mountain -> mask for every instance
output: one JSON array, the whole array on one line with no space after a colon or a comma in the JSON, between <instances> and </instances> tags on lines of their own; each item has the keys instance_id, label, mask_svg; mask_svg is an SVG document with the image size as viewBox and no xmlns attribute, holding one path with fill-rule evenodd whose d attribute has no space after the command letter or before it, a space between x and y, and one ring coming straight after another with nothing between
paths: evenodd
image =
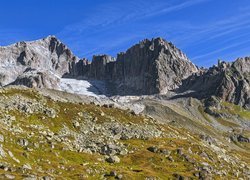
<instances>
[{"instance_id":1,"label":"mountain","mask_svg":"<svg viewBox=\"0 0 250 180\"><path fill-rule=\"evenodd\" d=\"M161 38L157 38L150 40L146 39L128 49L126 52L120 53L114 58L108 55L94 55L91 62L86 59L80 59L74 55L66 45L53 36L47 38L31 42L22 42L12 45L4 47L0 47L0 83L3 85L23 85L31 87L57 89L61 89L60 80L62 78L84 79L88 81L101 81L106 85L101 89L106 89L104 94L115 95L142 95L169 94L170 90L176 94L175 98L186 96L204 99L215 96L227 101L244 107L249 109L249 90L250 74L249 70L250 58L241 58L231 63L221 62L216 66L206 69L200 69L195 66L180 49L176 48L173 44ZM95 84L92 84L93 88L97 88ZM66 87L71 87L69 83Z\"/></svg>"},{"instance_id":2,"label":"mountain","mask_svg":"<svg viewBox=\"0 0 250 180\"><path fill-rule=\"evenodd\" d=\"M77 57L62 43L54 36L48 36L47 38L31 42L21 42L8 46L4 47L0 47L0 83L3 85L7 85L14 82L17 83L22 83L23 85L27 85L34 88L38 84L42 85L46 87L47 84L42 82L34 83L30 83L31 80L26 77L29 77L34 80L34 79L39 80L37 77L37 73L32 73L34 69L39 72L41 76L45 77L45 76L51 79L55 79L56 77L60 77L64 74L69 73L69 63L77 60ZM49 88L53 83L48 86ZM26 80L29 81L26 84Z\"/></svg>"},{"instance_id":3,"label":"mountain","mask_svg":"<svg viewBox=\"0 0 250 180\"><path fill-rule=\"evenodd\" d=\"M250 122L249 97L250 57L240 58L233 62L226 62L220 61L210 69L198 68L189 60L185 54L171 43L161 38L143 41L133 46L123 53L119 53L116 58L106 55L95 55L91 62L84 58L79 60L63 43L53 36L41 40L30 42L23 42L0 48L0 81L2 86L0 90L0 179L41 179L45 180L56 179L202 179L250 179Z\"/></svg>"},{"instance_id":4,"label":"mountain","mask_svg":"<svg viewBox=\"0 0 250 180\"><path fill-rule=\"evenodd\" d=\"M89 79L105 80L114 83L116 87L119 87L119 94L143 94L147 95L154 94L163 93L176 88L181 84L181 80L198 71L197 67L193 64L191 62L184 53L172 44L161 38L158 38L150 40L146 39L130 48L124 53L119 53L115 59L107 55L94 56L91 64L82 62L85 60L80 61L75 65L82 67L77 74L86 78Z\"/></svg>"},{"instance_id":5,"label":"mountain","mask_svg":"<svg viewBox=\"0 0 250 180\"><path fill-rule=\"evenodd\" d=\"M223 62L224 61L219 61L217 66L214 66L202 72L194 74L185 80L184 80L182 85L179 91L184 92L185 96L190 96L198 98L207 98L211 96L215 96L232 103L240 105L246 108L250 109L250 57L246 57L244 58L240 58L235 61L231 63ZM185 93L185 92L193 91L190 93Z\"/></svg>"}]
</instances>

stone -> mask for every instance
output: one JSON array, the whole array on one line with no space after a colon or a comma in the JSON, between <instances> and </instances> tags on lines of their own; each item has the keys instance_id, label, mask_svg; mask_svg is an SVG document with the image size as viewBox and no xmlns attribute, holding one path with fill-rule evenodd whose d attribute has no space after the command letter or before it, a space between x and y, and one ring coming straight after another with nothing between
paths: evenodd
<instances>
[{"instance_id":1,"label":"stone","mask_svg":"<svg viewBox=\"0 0 250 180\"><path fill-rule=\"evenodd\" d=\"M41 179L46 180L53 180L53 178L49 176L45 176Z\"/></svg>"},{"instance_id":2,"label":"stone","mask_svg":"<svg viewBox=\"0 0 250 180\"><path fill-rule=\"evenodd\" d=\"M147 150L149 150L151 152L156 153L158 150L158 148L154 146L150 147L148 147Z\"/></svg>"},{"instance_id":3,"label":"stone","mask_svg":"<svg viewBox=\"0 0 250 180\"><path fill-rule=\"evenodd\" d=\"M0 169L2 169L3 170L7 168L8 170L8 165L6 163L0 162Z\"/></svg>"},{"instance_id":4,"label":"stone","mask_svg":"<svg viewBox=\"0 0 250 180\"><path fill-rule=\"evenodd\" d=\"M112 176L117 176L117 172L115 171L111 171L109 175Z\"/></svg>"},{"instance_id":5,"label":"stone","mask_svg":"<svg viewBox=\"0 0 250 180\"><path fill-rule=\"evenodd\" d=\"M1 144L0 145L0 157L5 157L6 155L6 154Z\"/></svg>"},{"instance_id":6,"label":"stone","mask_svg":"<svg viewBox=\"0 0 250 180\"><path fill-rule=\"evenodd\" d=\"M118 179L123 179L123 175L121 174L120 174L115 177Z\"/></svg>"},{"instance_id":7,"label":"stone","mask_svg":"<svg viewBox=\"0 0 250 180\"><path fill-rule=\"evenodd\" d=\"M178 180L186 180L188 179L183 176L178 174L177 174L172 175Z\"/></svg>"},{"instance_id":8,"label":"stone","mask_svg":"<svg viewBox=\"0 0 250 180\"><path fill-rule=\"evenodd\" d=\"M234 134L230 136L231 141L238 142L243 142L250 143L250 138L246 137L241 134Z\"/></svg>"},{"instance_id":9,"label":"stone","mask_svg":"<svg viewBox=\"0 0 250 180\"><path fill-rule=\"evenodd\" d=\"M4 137L1 133L0 136L0 142L4 143L2 142L4 142Z\"/></svg>"},{"instance_id":10,"label":"stone","mask_svg":"<svg viewBox=\"0 0 250 180\"><path fill-rule=\"evenodd\" d=\"M107 92L113 95L142 95L163 94L173 90L179 93L183 93L188 97L208 99L207 103L211 106L218 107L220 99L239 105L250 110L250 82L249 77L250 61L250 57L240 58L233 62L227 62L219 61L217 66L214 66L208 69L201 68L199 69L189 60L185 54L172 43L160 38L150 39L146 39L131 47L125 52L118 54L116 58L106 55L95 55L91 62L86 59L80 59L73 55L69 48L53 36L49 36L40 40L29 42L21 42L5 47L0 47L0 59L2 64L9 64L8 69L0 66L0 85L22 85L30 87L42 88L59 89L60 78L65 77L76 78L83 77L87 79L102 80L106 83ZM211 98L217 101L210 101Z\"/></svg>"},{"instance_id":11,"label":"stone","mask_svg":"<svg viewBox=\"0 0 250 180\"><path fill-rule=\"evenodd\" d=\"M10 151L8 151L9 156L12 158L14 157L13 153Z\"/></svg>"},{"instance_id":12,"label":"stone","mask_svg":"<svg viewBox=\"0 0 250 180\"><path fill-rule=\"evenodd\" d=\"M47 116L51 118L55 118L57 113L56 112L54 109L46 109L44 112Z\"/></svg>"},{"instance_id":13,"label":"stone","mask_svg":"<svg viewBox=\"0 0 250 180\"><path fill-rule=\"evenodd\" d=\"M208 156L206 152L203 152L199 155L204 158L208 158Z\"/></svg>"},{"instance_id":14,"label":"stone","mask_svg":"<svg viewBox=\"0 0 250 180\"><path fill-rule=\"evenodd\" d=\"M180 148L177 149L177 154L179 155L183 155L183 150Z\"/></svg>"},{"instance_id":15,"label":"stone","mask_svg":"<svg viewBox=\"0 0 250 180\"><path fill-rule=\"evenodd\" d=\"M24 164L22 168L24 169L31 170L32 170L32 168L30 164Z\"/></svg>"},{"instance_id":16,"label":"stone","mask_svg":"<svg viewBox=\"0 0 250 180\"><path fill-rule=\"evenodd\" d=\"M26 175L29 177L26 177L22 180L37 180L38 178L34 175Z\"/></svg>"},{"instance_id":17,"label":"stone","mask_svg":"<svg viewBox=\"0 0 250 180\"><path fill-rule=\"evenodd\" d=\"M164 155L169 156L171 153L172 152L166 149L161 149L160 152L161 153Z\"/></svg>"},{"instance_id":18,"label":"stone","mask_svg":"<svg viewBox=\"0 0 250 180\"><path fill-rule=\"evenodd\" d=\"M210 136L203 134L201 134L200 136L200 140L201 138L202 140L208 142L211 146L211 144L215 144L217 142L214 140L215 139ZM216 104L216 106L217 106L217 105Z\"/></svg>"},{"instance_id":19,"label":"stone","mask_svg":"<svg viewBox=\"0 0 250 180\"><path fill-rule=\"evenodd\" d=\"M109 156L106 160L107 162L112 163L119 163L120 162L120 158L117 156Z\"/></svg>"},{"instance_id":20,"label":"stone","mask_svg":"<svg viewBox=\"0 0 250 180\"><path fill-rule=\"evenodd\" d=\"M5 178L10 180L15 179L15 176L10 174L4 174Z\"/></svg>"},{"instance_id":21,"label":"stone","mask_svg":"<svg viewBox=\"0 0 250 180\"><path fill-rule=\"evenodd\" d=\"M168 156L167 158L170 162L174 162L174 160L172 156Z\"/></svg>"},{"instance_id":22,"label":"stone","mask_svg":"<svg viewBox=\"0 0 250 180\"><path fill-rule=\"evenodd\" d=\"M80 123L78 121L74 121L73 124L74 128L79 128L80 127Z\"/></svg>"},{"instance_id":23,"label":"stone","mask_svg":"<svg viewBox=\"0 0 250 180\"><path fill-rule=\"evenodd\" d=\"M19 139L18 142L18 144L24 147L26 147L30 144L29 143L27 139Z\"/></svg>"},{"instance_id":24,"label":"stone","mask_svg":"<svg viewBox=\"0 0 250 180\"><path fill-rule=\"evenodd\" d=\"M101 147L101 154L106 155L114 155L119 153L120 152L120 148L117 146L113 144L107 144L109 145L105 145Z\"/></svg>"}]
</instances>

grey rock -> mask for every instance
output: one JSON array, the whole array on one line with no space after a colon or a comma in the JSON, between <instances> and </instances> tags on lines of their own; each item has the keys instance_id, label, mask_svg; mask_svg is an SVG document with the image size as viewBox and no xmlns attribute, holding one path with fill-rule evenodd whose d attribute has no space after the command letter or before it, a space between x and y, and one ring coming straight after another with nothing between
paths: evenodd
<instances>
[{"instance_id":1,"label":"grey rock","mask_svg":"<svg viewBox=\"0 0 250 180\"><path fill-rule=\"evenodd\" d=\"M74 128L79 128L80 127L80 123L78 121L74 121L73 124Z\"/></svg>"},{"instance_id":2,"label":"grey rock","mask_svg":"<svg viewBox=\"0 0 250 180\"><path fill-rule=\"evenodd\" d=\"M208 156L206 152L203 152L199 155L204 158L208 158Z\"/></svg>"},{"instance_id":3,"label":"grey rock","mask_svg":"<svg viewBox=\"0 0 250 180\"><path fill-rule=\"evenodd\" d=\"M170 162L174 162L174 160L172 156L168 156L167 158Z\"/></svg>"},{"instance_id":4,"label":"grey rock","mask_svg":"<svg viewBox=\"0 0 250 180\"><path fill-rule=\"evenodd\" d=\"M15 179L15 176L10 174L4 174L4 177L7 179L12 180L10 179Z\"/></svg>"},{"instance_id":5,"label":"grey rock","mask_svg":"<svg viewBox=\"0 0 250 180\"><path fill-rule=\"evenodd\" d=\"M173 176L178 180L186 180L189 179L183 176L178 174L174 174Z\"/></svg>"},{"instance_id":6,"label":"grey rock","mask_svg":"<svg viewBox=\"0 0 250 180\"><path fill-rule=\"evenodd\" d=\"M161 149L160 152L161 153L164 155L169 156L171 153L172 152L166 149Z\"/></svg>"},{"instance_id":7,"label":"grey rock","mask_svg":"<svg viewBox=\"0 0 250 180\"><path fill-rule=\"evenodd\" d=\"M31 170L32 170L32 168L30 164L24 164L22 168L24 169Z\"/></svg>"},{"instance_id":8,"label":"grey rock","mask_svg":"<svg viewBox=\"0 0 250 180\"><path fill-rule=\"evenodd\" d=\"M6 155L6 154L1 144L0 145L0 157L5 157Z\"/></svg>"},{"instance_id":9,"label":"grey rock","mask_svg":"<svg viewBox=\"0 0 250 180\"><path fill-rule=\"evenodd\" d=\"M119 163L120 162L120 158L117 156L109 156L106 160L107 162L112 163Z\"/></svg>"},{"instance_id":10,"label":"grey rock","mask_svg":"<svg viewBox=\"0 0 250 180\"><path fill-rule=\"evenodd\" d=\"M177 154L182 156L183 154L183 150L180 148L177 149Z\"/></svg>"},{"instance_id":11,"label":"grey rock","mask_svg":"<svg viewBox=\"0 0 250 180\"><path fill-rule=\"evenodd\" d=\"M202 139L204 141L208 142L210 144L216 144L216 143L215 139L208 135L202 134L200 135L200 139Z\"/></svg>"},{"instance_id":12,"label":"grey rock","mask_svg":"<svg viewBox=\"0 0 250 180\"><path fill-rule=\"evenodd\" d=\"M106 155L112 155L119 154L120 150L121 151L119 146L117 146L113 144L108 144L110 145L104 145L101 149L101 154Z\"/></svg>"},{"instance_id":13,"label":"grey rock","mask_svg":"<svg viewBox=\"0 0 250 180\"><path fill-rule=\"evenodd\" d=\"M18 144L24 147L26 147L30 144L29 143L27 139L19 139L18 142Z\"/></svg>"},{"instance_id":14,"label":"grey rock","mask_svg":"<svg viewBox=\"0 0 250 180\"><path fill-rule=\"evenodd\" d=\"M48 109L45 109L44 113L49 117L51 118L55 118L57 114L55 110L50 108L46 108Z\"/></svg>"},{"instance_id":15,"label":"grey rock","mask_svg":"<svg viewBox=\"0 0 250 180\"><path fill-rule=\"evenodd\" d=\"M33 175L26 175L28 176L23 179L24 180L37 180L38 179L37 176Z\"/></svg>"},{"instance_id":16,"label":"grey rock","mask_svg":"<svg viewBox=\"0 0 250 180\"><path fill-rule=\"evenodd\" d=\"M240 134L234 134L230 136L230 139L235 142L243 142L250 143L250 138L244 136Z\"/></svg>"},{"instance_id":17,"label":"grey rock","mask_svg":"<svg viewBox=\"0 0 250 180\"><path fill-rule=\"evenodd\" d=\"M158 150L158 148L154 146L150 147L148 147L147 150L149 150L151 152L156 153Z\"/></svg>"},{"instance_id":18,"label":"grey rock","mask_svg":"<svg viewBox=\"0 0 250 180\"><path fill-rule=\"evenodd\" d=\"M8 164L3 162L0 162L0 169L4 169L3 170L7 168L8 168Z\"/></svg>"},{"instance_id":19,"label":"grey rock","mask_svg":"<svg viewBox=\"0 0 250 180\"><path fill-rule=\"evenodd\" d=\"M0 142L4 142L4 137L1 133L0 136Z\"/></svg>"},{"instance_id":20,"label":"grey rock","mask_svg":"<svg viewBox=\"0 0 250 180\"><path fill-rule=\"evenodd\" d=\"M123 179L123 175L121 174L119 174L115 177L118 179Z\"/></svg>"},{"instance_id":21,"label":"grey rock","mask_svg":"<svg viewBox=\"0 0 250 180\"><path fill-rule=\"evenodd\" d=\"M55 179L49 176L45 176L41 179L46 180L52 180Z\"/></svg>"},{"instance_id":22,"label":"grey rock","mask_svg":"<svg viewBox=\"0 0 250 180\"><path fill-rule=\"evenodd\" d=\"M117 172L115 171L111 171L109 175L112 176L117 176Z\"/></svg>"}]
</instances>

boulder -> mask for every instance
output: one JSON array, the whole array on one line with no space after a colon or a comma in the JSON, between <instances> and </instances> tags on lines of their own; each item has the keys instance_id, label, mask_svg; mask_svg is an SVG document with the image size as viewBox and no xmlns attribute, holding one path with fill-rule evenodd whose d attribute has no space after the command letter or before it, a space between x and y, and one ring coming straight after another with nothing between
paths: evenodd
<instances>
[{"instance_id":1,"label":"boulder","mask_svg":"<svg viewBox=\"0 0 250 180\"><path fill-rule=\"evenodd\" d=\"M105 160L109 163L119 163L120 162L120 158L117 156L110 156Z\"/></svg>"},{"instance_id":2,"label":"boulder","mask_svg":"<svg viewBox=\"0 0 250 180\"><path fill-rule=\"evenodd\" d=\"M25 147L26 147L30 144L29 143L27 139L19 139L18 142L19 145Z\"/></svg>"}]
</instances>

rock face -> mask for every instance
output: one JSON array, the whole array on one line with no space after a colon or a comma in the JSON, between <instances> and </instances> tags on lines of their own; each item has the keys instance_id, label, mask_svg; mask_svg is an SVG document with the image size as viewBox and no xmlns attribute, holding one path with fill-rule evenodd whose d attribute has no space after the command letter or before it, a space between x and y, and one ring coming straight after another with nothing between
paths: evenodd
<instances>
[{"instance_id":1,"label":"rock face","mask_svg":"<svg viewBox=\"0 0 250 180\"><path fill-rule=\"evenodd\" d=\"M200 98L206 98L212 96L216 96L226 101L243 106L250 109L250 57L245 58L240 58L233 62L229 63L219 61L217 66L214 66L202 72L194 74L184 81L182 85L179 90L182 92L191 91L193 92L186 95L194 96Z\"/></svg>"},{"instance_id":2,"label":"rock face","mask_svg":"<svg viewBox=\"0 0 250 180\"><path fill-rule=\"evenodd\" d=\"M173 90L181 84L182 79L186 78L198 70L194 64L188 59L184 53L183 53L172 44L160 38L149 40L145 40L127 50L125 53L118 54L116 60L113 58L107 55L94 56L91 65L84 60L79 61L76 65L76 67L81 67L77 74L78 76L82 76L88 79L106 80L115 84L118 88L119 94L154 94L167 92L169 90ZM71 77L75 75L75 73L71 73Z\"/></svg>"},{"instance_id":3,"label":"rock face","mask_svg":"<svg viewBox=\"0 0 250 180\"><path fill-rule=\"evenodd\" d=\"M15 85L24 85L31 88L43 88L45 87L51 89L57 89L59 88L58 84L59 84L60 80L59 78L49 71L43 70L45 71L41 71L41 72L34 69L27 68L24 72L24 73L17 77L17 79L12 83L10 84Z\"/></svg>"},{"instance_id":4,"label":"rock face","mask_svg":"<svg viewBox=\"0 0 250 180\"><path fill-rule=\"evenodd\" d=\"M163 93L169 90L173 90L181 84L181 80L187 77L193 73L197 71L196 66L192 64L184 54L172 44L160 38L150 40L145 40L129 49L126 53L122 53L117 56L117 62L114 66L113 77L115 77L115 81L126 87L130 87L137 91L142 92L142 94L152 94Z\"/></svg>"},{"instance_id":5,"label":"rock face","mask_svg":"<svg viewBox=\"0 0 250 180\"><path fill-rule=\"evenodd\" d=\"M18 83L24 83L23 85L27 85L25 83L33 80L19 80L22 79L24 78L18 76L26 76L23 74L27 74L27 68L31 68L36 70L44 74L49 74L45 72L50 72L56 76L60 77L71 70L69 64L73 64L77 59L68 48L55 37L53 36L46 37L48 38L30 42L20 42L13 45L8 46L4 47L0 47L0 84L5 85L9 84L15 81L19 77ZM30 86L29 82L28 86Z\"/></svg>"}]
</instances>

